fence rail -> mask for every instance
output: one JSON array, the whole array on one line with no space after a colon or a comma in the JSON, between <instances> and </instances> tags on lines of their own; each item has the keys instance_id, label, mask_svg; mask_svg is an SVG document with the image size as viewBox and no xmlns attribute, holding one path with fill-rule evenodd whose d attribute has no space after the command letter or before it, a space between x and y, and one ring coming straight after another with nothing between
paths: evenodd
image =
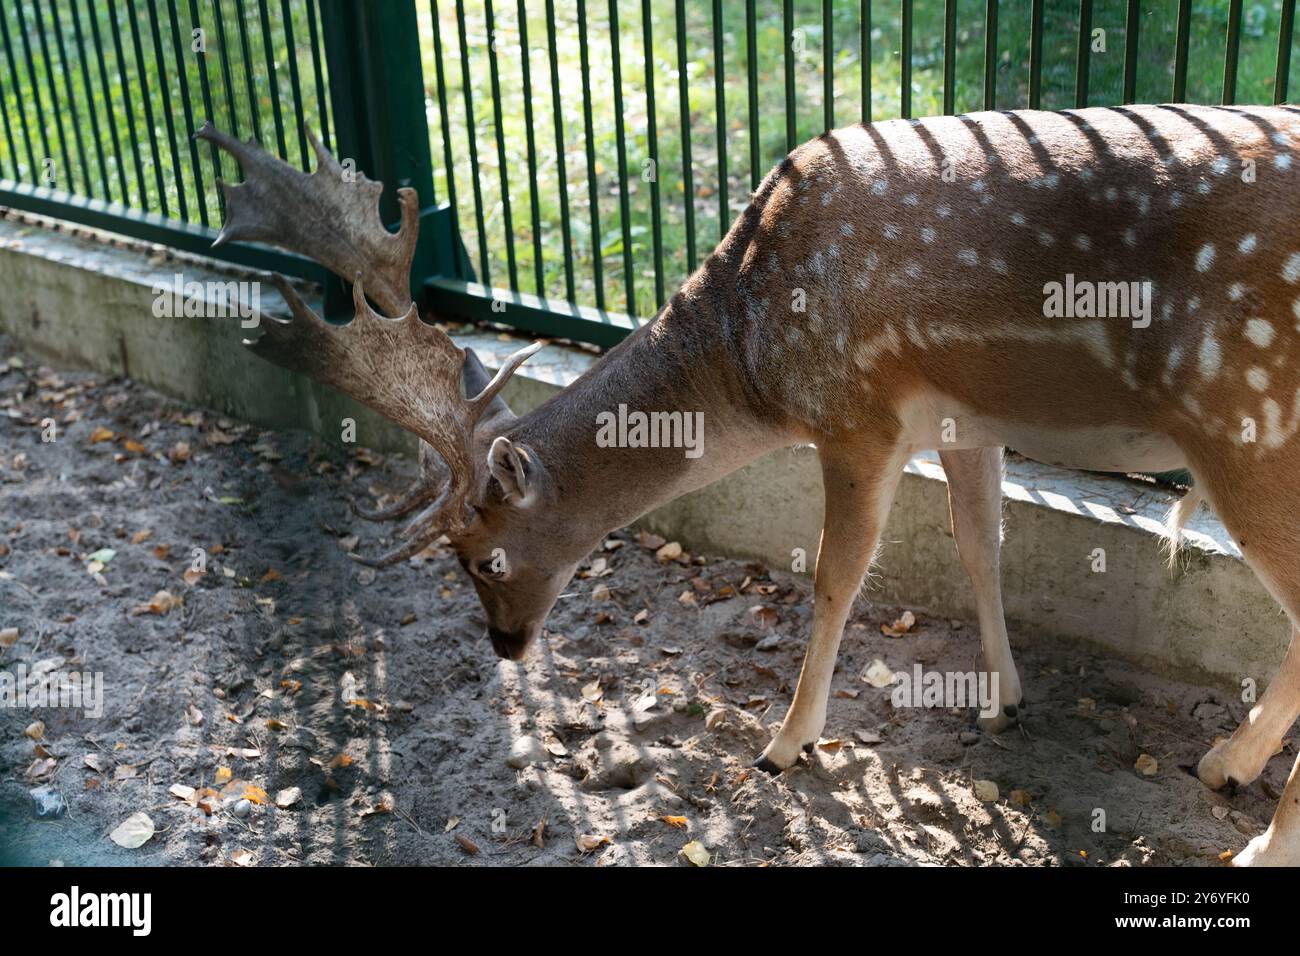
<instances>
[{"instance_id":1,"label":"fence rail","mask_svg":"<svg viewBox=\"0 0 1300 956\"><path fill-rule=\"evenodd\" d=\"M781 0L384 0L17 0L0 8L0 204L52 214L194 251L205 251L222 217L215 179L238 175L233 162L188 137L206 118L244 138L252 136L291 162L309 165L304 120L338 153L389 185L415 184L427 206L417 280L439 310L610 345L652 314L726 229L764 173L793 146L839 123L1008 107L1064 108L1138 101L1283 102L1291 87L1295 0L990 0ZM317 266L258 246L235 244L221 254L241 264L322 278Z\"/></svg>"}]
</instances>

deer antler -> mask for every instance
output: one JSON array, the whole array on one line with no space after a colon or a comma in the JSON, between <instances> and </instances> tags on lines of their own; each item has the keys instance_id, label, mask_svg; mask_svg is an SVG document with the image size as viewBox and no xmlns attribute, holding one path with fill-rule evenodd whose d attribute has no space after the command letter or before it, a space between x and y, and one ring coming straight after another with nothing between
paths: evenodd
<instances>
[{"instance_id":1,"label":"deer antler","mask_svg":"<svg viewBox=\"0 0 1300 956\"><path fill-rule=\"evenodd\" d=\"M308 130L320 164L310 175L265 152L254 142L244 143L221 133L208 122L195 136L212 142L239 160L246 177L241 185L220 184L226 200L227 221L215 243L238 239L265 241L313 259L353 282L354 319L346 326L333 326L320 319L281 275L268 275L283 295L294 317L289 322L266 318L261 338L243 343L262 358L309 376L367 405L420 438L421 477L402 499L390 507L367 512L352 506L363 519L392 520L425 506L397 535L407 542L377 559L361 561L374 565L395 563L419 552L443 533L463 527L473 466L471 458L475 428L515 370L541 346L538 342L513 354L477 396L463 397L461 385L466 355L443 330L421 321L409 291L409 273L418 234L418 197L412 188L398 190L402 223L397 233L389 233L378 216L382 184L345 170ZM367 296L392 317L388 318L371 308Z\"/></svg>"}]
</instances>

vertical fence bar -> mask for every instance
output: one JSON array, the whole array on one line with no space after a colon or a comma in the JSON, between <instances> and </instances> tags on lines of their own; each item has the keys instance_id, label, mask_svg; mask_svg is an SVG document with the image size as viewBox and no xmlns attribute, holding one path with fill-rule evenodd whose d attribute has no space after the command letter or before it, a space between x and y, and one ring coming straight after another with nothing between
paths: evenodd
<instances>
[{"instance_id":1,"label":"vertical fence bar","mask_svg":"<svg viewBox=\"0 0 1300 956\"><path fill-rule=\"evenodd\" d=\"M330 94L339 155L355 159L357 167L385 185L378 209L385 222L393 223L403 216L398 200L398 187L410 187L419 198L421 226L411 266L411 296L418 302L424 298L425 280L432 275L450 273L451 254L459 255L459 241L447 231L447 219L433 205L433 173L417 10L414 2L354 3L347 0L322 0L322 22L326 61L331 81ZM341 307L343 285L331 280L327 285L326 310Z\"/></svg>"},{"instance_id":2,"label":"vertical fence bar","mask_svg":"<svg viewBox=\"0 0 1300 956\"><path fill-rule=\"evenodd\" d=\"M996 110L996 85L998 34L998 0L986 0L985 43L984 109L989 110Z\"/></svg>"},{"instance_id":3,"label":"vertical fence bar","mask_svg":"<svg viewBox=\"0 0 1300 956\"><path fill-rule=\"evenodd\" d=\"M1283 0L1279 28L1279 38L1274 87L1274 104L1286 103L1289 86L1289 76L1294 23L1295 0Z\"/></svg>"},{"instance_id":4,"label":"vertical fence bar","mask_svg":"<svg viewBox=\"0 0 1300 956\"><path fill-rule=\"evenodd\" d=\"M4 10L0 8L0 31L3 35L3 42L10 74L11 82L17 98L21 85L17 70L17 65L13 50L10 30L7 17ZM28 158L30 182L36 182L38 166L36 160L25 110L19 110L18 113Z\"/></svg>"},{"instance_id":5,"label":"vertical fence bar","mask_svg":"<svg viewBox=\"0 0 1300 956\"><path fill-rule=\"evenodd\" d=\"M956 0L945 0L944 21L943 97L943 113L952 116L955 112L955 64L956 42Z\"/></svg>"},{"instance_id":6,"label":"vertical fence bar","mask_svg":"<svg viewBox=\"0 0 1300 956\"><path fill-rule=\"evenodd\" d=\"M197 56L201 92L206 118L215 122L216 119L206 61L206 50L199 50ZM214 183L221 178L221 159L219 150L214 143L210 143L210 153L213 170ZM198 7L198 0L189 0L192 31L202 29ZM224 194L218 187L215 191L219 211L224 212ZM110 118L110 128L113 132L115 151L117 145L115 127ZM100 49L96 33L96 47ZM95 24L95 18L92 14L91 21Z\"/></svg>"},{"instance_id":7,"label":"vertical fence bar","mask_svg":"<svg viewBox=\"0 0 1300 956\"><path fill-rule=\"evenodd\" d=\"M696 263L694 192L693 171L690 131L690 110L687 65L686 30L684 0L676 0L675 9L679 107L681 135L684 200L684 216L686 247L686 264L688 273L694 271Z\"/></svg>"},{"instance_id":8,"label":"vertical fence bar","mask_svg":"<svg viewBox=\"0 0 1300 956\"><path fill-rule=\"evenodd\" d=\"M1080 0L1076 71L1075 104L1076 108L1084 108L1088 106L1089 84L1090 50L1092 26L1092 10L1093 0Z\"/></svg>"},{"instance_id":9,"label":"vertical fence bar","mask_svg":"<svg viewBox=\"0 0 1300 956\"><path fill-rule=\"evenodd\" d=\"M786 124L786 152L792 151L797 144L794 66L794 37L793 0L783 0L784 63L785 102Z\"/></svg>"},{"instance_id":10,"label":"vertical fence bar","mask_svg":"<svg viewBox=\"0 0 1300 956\"><path fill-rule=\"evenodd\" d=\"M714 0L712 25L714 53L716 131L717 149L719 216L719 228L720 238L725 236L730 223L729 206L725 85L724 44L721 0Z\"/></svg>"},{"instance_id":11,"label":"vertical fence bar","mask_svg":"<svg viewBox=\"0 0 1300 956\"><path fill-rule=\"evenodd\" d=\"M746 46L749 143L751 190L756 189L760 181L761 163L761 147L758 108L758 73L756 0L746 0Z\"/></svg>"},{"instance_id":12,"label":"vertical fence bar","mask_svg":"<svg viewBox=\"0 0 1300 956\"><path fill-rule=\"evenodd\" d=\"M1136 101L1136 84L1140 21L1140 0L1127 0L1122 103L1128 104Z\"/></svg>"},{"instance_id":13,"label":"vertical fence bar","mask_svg":"<svg viewBox=\"0 0 1300 956\"><path fill-rule=\"evenodd\" d=\"M635 274L633 270L630 204L628 190L627 164L621 70L620 33L617 6L617 0L609 0L609 21L614 92L614 116L616 139L616 152L619 187L619 200L626 307L627 314L635 316L637 312L635 302Z\"/></svg>"},{"instance_id":14,"label":"vertical fence bar","mask_svg":"<svg viewBox=\"0 0 1300 956\"><path fill-rule=\"evenodd\" d=\"M31 50L29 33L22 8L18 7L19 37L23 51L25 64L36 108L36 121L41 143L43 160L53 161L53 151L50 146L44 106L40 91L39 80ZM33 182L38 182L37 171L33 169ZM16 87L16 91L22 88Z\"/></svg>"},{"instance_id":15,"label":"vertical fence bar","mask_svg":"<svg viewBox=\"0 0 1300 956\"><path fill-rule=\"evenodd\" d=\"M506 238L507 267L509 286L513 291L519 288L518 281L514 231L508 179L508 170L504 136L496 42L495 18L492 0L485 0L485 23L487 32L490 87L493 107L494 125L494 136L498 160L504 230Z\"/></svg>"},{"instance_id":16,"label":"vertical fence bar","mask_svg":"<svg viewBox=\"0 0 1300 956\"><path fill-rule=\"evenodd\" d=\"M63 127L63 116L54 75L54 68L47 39L40 0L33 0L33 10L49 93L57 140L63 162L63 167L58 178L60 182L66 182L68 190L72 188L72 176L73 168L65 134Z\"/></svg>"},{"instance_id":17,"label":"vertical fence bar","mask_svg":"<svg viewBox=\"0 0 1300 956\"><path fill-rule=\"evenodd\" d=\"M93 74L90 69L85 50L85 42L77 0L70 0L73 22L73 38L77 49L88 109L104 200L112 201L111 186L111 179L108 172L99 118L99 113L91 86Z\"/></svg>"},{"instance_id":18,"label":"vertical fence bar","mask_svg":"<svg viewBox=\"0 0 1300 956\"><path fill-rule=\"evenodd\" d=\"M191 162L191 171L196 190L196 195L201 223L206 227L209 222L206 197L197 142L192 135L196 129L183 50L184 46L181 36L175 0L168 0L168 12L173 44L173 53L177 69Z\"/></svg>"},{"instance_id":19,"label":"vertical fence bar","mask_svg":"<svg viewBox=\"0 0 1300 956\"><path fill-rule=\"evenodd\" d=\"M477 144L476 119L473 104L472 87L469 68L469 50L467 42L463 0L456 0L455 6L462 80L462 91L465 104L467 137L470 156L470 165L480 266L479 274L481 283L491 285L481 186L478 173L479 165Z\"/></svg>"},{"instance_id":20,"label":"vertical fence bar","mask_svg":"<svg viewBox=\"0 0 1300 956\"><path fill-rule=\"evenodd\" d=\"M525 0L518 0L517 15L520 38L519 47L521 59L522 83L525 116L527 160L528 167L535 290L538 296L544 296L544 269L537 168L530 55Z\"/></svg>"},{"instance_id":21,"label":"vertical fence bar","mask_svg":"<svg viewBox=\"0 0 1300 956\"><path fill-rule=\"evenodd\" d=\"M871 0L860 0L860 49L861 71L860 77L861 85L861 117L864 124L870 124L872 114L871 91L872 54L871 41Z\"/></svg>"},{"instance_id":22,"label":"vertical fence bar","mask_svg":"<svg viewBox=\"0 0 1300 956\"><path fill-rule=\"evenodd\" d=\"M1188 69L1190 30L1191 0L1179 0L1176 28L1175 55L1173 89L1173 101L1180 104L1186 100L1186 86Z\"/></svg>"},{"instance_id":23,"label":"vertical fence bar","mask_svg":"<svg viewBox=\"0 0 1300 956\"><path fill-rule=\"evenodd\" d=\"M232 135L239 139L238 113L232 76L230 58L225 32L224 17L218 0L212 0L212 10L216 22L221 72ZM242 181L243 175L242 166L236 162L236 174Z\"/></svg>"},{"instance_id":24,"label":"vertical fence bar","mask_svg":"<svg viewBox=\"0 0 1300 956\"><path fill-rule=\"evenodd\" d=\"M332 149L328 111L328 102L322 68L317 23L317 14L315 0L307 0L307 9L314 83L317 100L322 140L326 147ZM441 48L435 51L437 56L441 59ZM457 265L459 268L459 257L457 257Z\"/></svg>"},{"instance_id":25,"label":"vertical fence bar","mask_svg":"<svg viewBox=\"0 0 1300 956\"><path fill-rule=\"evenodd\" d=\"M901 59L901 104L900 115L904 118L911 118L912 54L913 10L913 0L902 0L900 53Z\"/></svg>"},{"instance_id":26,"label":"vertical fence bar","mask_svg":"<svg viewBox=\"0 0 1300 956\"><path fill-rule=\"evenodd\" d=\"M136 10L132 7L127 11L131 36L132 46L140 79L141 97L155 178L161 212L164 217L170 216L160 151L158 145L156 128L148 80L149 71L145 61Z\"/></svg>"},{"instance_id":27,"label":"vertical fence bar","mask_svg":"<svg viewBox=\"0 0 1300 956\"><path fill-rule=\"evenodd\" d=\"M261 125L259 99L256 89L253 71L253 60L244 0L235 0L235 8L241 54L244 70L245 87L247 92L252 136L255 140L261 141Z\"/></svg>"},{"instance_id":28,"label":"vertical fence bar","mask_svg":"<svg viewBox=\"0 0 1300 956\"><path fill-rule=\"evenodd\" d=\"M289 0L282 0L281 6L290 79L290 86L295 108L295 120L296 133L302 164L306 165L308 161L308 144L305 132L305 117L300 75L293 26L293 20ZM431 202L436 198L431 196L427 201Z\"/></svg>"},{"instance_id":29,"label":"vertical fence bar","mask_svg":"<svg viewBox=\"0 0 1300 956\"><path fill-rule=\"evenodd\" d=\"M834 41L832 0L823 0L822 9L823 43L823 78L824 124L827 131L834 129Z\"/></svg>"},{"instance_id":30,"label":"vertical fence bar","mask_svg":"<svg viewBox=\"0 0 1300 956\"><path fill-rule=\"evenodd\" d=\"M577 1L583 103L585 144L588 178L588 188L591 222L591 240L593 260L593 275L597 308L603 310L605 306L603 279L602 245L599 218L598 187L595 154L590 81L590 71L585 0Z\"/></svg>"},{"instance_id":31,"label":"vertical fence bar","mask_svg":"<svg viewBox=\"0 0 1300 956\"><path fill-rule=\"evenodd\" d=\"M1242 0L1231 0L1229 8L1223 84L1222 91L1222 104L1227 105L1235 104L1242 14Z\"/></svg>"},{"instance_id":32,"label":"vertical fence bar","mask_svg":"<svg viewBox=\"0 0 1300 956\"><path fill-rule=\"evenodd\" d=\"M446 180L451 231L454 236L460 235L457 191L455 181L455 169L452 149L448 99L443 57L440 17L437 0L430 0L431 18L433 36L438 103ZM455 255L453 263L453 276L463 278L463 265L460 255ZM559 165L563 170L563 152L559 150Z\"/></svg>"},{"instance_id":33,"label":"vertical fence bar","mask_svg":"<svg viewBox=\"0 0 1300 956\"><path fill-rule=\"evenodd\" d=\"M661 211L660 206L660 178L654 81L653 28L651 0L642 0L643 45L647 110L647 136L652 175L650 182L655 305L656 310L664 304L665 292Z\"/></svg>"},{"instance_id":34,"label":"vertical fence bar","mask_svg":"<svg viewBox=\"0 0 1300 956\"><path fill-rule=\"evenodd\" d=\"M288 161L288 151L281 106L270 19L266 0L259 0L259 8L265 63L276 134L276 139L280 157ZM226 55L223 42L223 60L229 59Z\"/></svg>"},{"instance_id":35,"label":"vertical fence bar","mask_svg":"<svg viewBox=\"0 0 1300 956\"><path fill-rule=\"evenodd\" d=\"M137 178L136 184L141 209L148 211L149 205L146 187L146 182L128 80L126 63L121 40L121 32L116 5L110 5L110 25L124 103L125 115L134 161L134 166ZM119 165L122 160L119 153Z\"/></svg>"},{"instance_id":36,"label":"vertical fence bar","mask_svg":"<svg viewBox=\"0 0 1300 956\"><path fill-rule=\"evenodd\" d=\"M57 0L51 0L51 14L59 59L63 74L68 106L76 145L79 164L81 168L84 191L86 195L93 195L90 177L90 168L84 143L82 127L78 113L72 80L74 71L68 57L62 24L60 19Z\"/></svg>"},{"instance_id":37,"label":"vertical fence bar","mask_svg":"<svg viewBox=\"0 0 1300 956\"><path fill-rule=\"evenodd\" d=\"M1031 0L1031 23L1029 76L1029 108L1038 110L1041 104L1042 84L1042 60L1044 5L1043 0Z\"/></svg>"},{"instance_id":38,"label":"vertical fence bar","mask_svg":"<svg viewBox=\"0 0 1300 956\"><path fill-rule=\"evenodd\" d=\"M170 83L168 81L157 9L157 0L149 0L147 5L155 64L159 77L159 83L162 99L162 109L169 147L172 171L175 182L180 219L184 221L189 220L188 205L180 161L180 152L178 148Z\"/></svg>"},{"instance_id":39,"label":"vertical fence bar","mask_svg":"<svg viewBox=\"0 0 1300 956\"><path fill-rule=\"evenodd\" d=\"M555 140L557 157L558 188L561 214L561 236L563 248L566 296L572 302L576 297L567 177L567 156L565 143L554 9L554 0L546 0L546 9L548 48Z\"/></svg>"},{"instance_id":40,"label":"vertical fence bar","mask_svg":"<svg viewBox=\"0 0 1300 956\"><path fill-rule=\"evenodd\" d=\"M3 121L6 143L8 150L10 165L13 174L12 179L17 182L21 180L19 161L19 155L13 135L13 130L9 110L0 108L0 117ZM4 84L0 78L0 105L7 102L4 92ZM17 93L15 89L15 100L17 100ZM0 169L1 176L4 169Z\"/></svg>"}]
</instances>

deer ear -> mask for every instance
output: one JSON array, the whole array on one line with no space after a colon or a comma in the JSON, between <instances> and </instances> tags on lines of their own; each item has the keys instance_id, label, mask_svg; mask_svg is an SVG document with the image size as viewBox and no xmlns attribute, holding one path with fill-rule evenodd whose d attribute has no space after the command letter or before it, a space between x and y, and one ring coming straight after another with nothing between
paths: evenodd
<instances>
[{"instance_id":1,"label":"deer ear","mask_svg":"<svg viewBox=\"0 0 1300 956\"><path fill-rule=\"evenodd\" d=\"M500 485L507 500L519 506L528 506L534 499L536 474L530 474L530 466L536 465L525 446L516 446L505 436L497 436L488 451L488 469Z\"/></svg>"}]
</instances>

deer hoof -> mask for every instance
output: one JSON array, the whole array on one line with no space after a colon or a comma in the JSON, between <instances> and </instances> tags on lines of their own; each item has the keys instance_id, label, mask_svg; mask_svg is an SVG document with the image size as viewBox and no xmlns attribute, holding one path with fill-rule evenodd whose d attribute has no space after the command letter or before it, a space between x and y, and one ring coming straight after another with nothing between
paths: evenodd
<instances>
[{"instance_id":1,"label":"deer hoof","mask_svg":"<svg viewBox=\"0 0 1300 956\"><path fill-rule=\"evenodd\" d=\"M778 776L784 769L780 767L766 756L762 756L752 764L753 767L766 773L772 776Z\"/></svg>"},{"instance_id":2,"label":"deer hoof","mask_svg":"<svg viewBox=\"0 0 1300 956\"><path fill-rule=\"evenodd\" d=\"M1263 765L1251 766L1249 754L1243 754L1244 747L1233 745L1233 741L1229 739L1218 743L1202 757L1197 766L1196 774L1203 784L1214 791L1227 787L1234 790L1239 786L1249 785L1260 775Z\"/></svg>"}]
</instances>

